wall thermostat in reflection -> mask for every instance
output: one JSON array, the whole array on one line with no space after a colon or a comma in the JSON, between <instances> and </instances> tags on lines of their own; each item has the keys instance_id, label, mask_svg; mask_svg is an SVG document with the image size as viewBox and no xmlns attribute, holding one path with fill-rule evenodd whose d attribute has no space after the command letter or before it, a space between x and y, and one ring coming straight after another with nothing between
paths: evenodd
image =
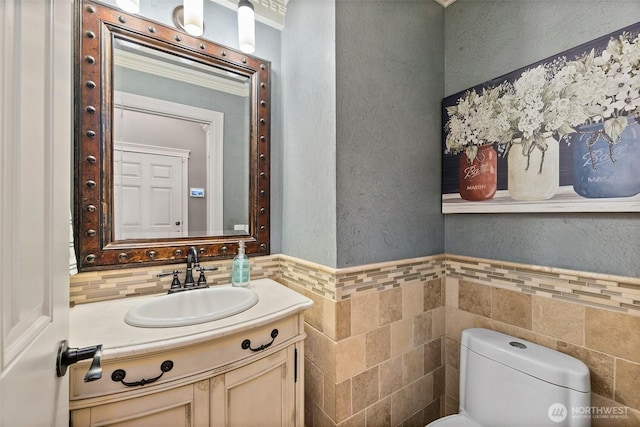
<instances>
[{"instance_id":1,"label":"wall thermostat in reflection","mask_svg":"<svg viewBox=\"0 0 640 427\"><path fill-rule=\"evenodd\" d=\"M191 197L204 198L205 196L205 192L204 188L190 188L190 195Z\"/></svg>"}]
</instances>

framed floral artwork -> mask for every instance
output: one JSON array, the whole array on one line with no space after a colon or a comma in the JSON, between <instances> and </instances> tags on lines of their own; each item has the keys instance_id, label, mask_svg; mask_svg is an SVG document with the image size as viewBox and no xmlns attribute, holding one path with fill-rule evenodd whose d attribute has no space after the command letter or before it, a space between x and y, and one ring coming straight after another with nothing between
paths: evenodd
<instances>
[{"instance_id":1,"label":"framed floral artwork","mask_svg":"<svg viewBox=\"0 0 640 427\"><path fill-rule=\"evenodd\" d=\"M537 212L640 212L640 22L552 57L450 96L443 100L443 156L442 213Z\"/></svg>"}]
</instances>

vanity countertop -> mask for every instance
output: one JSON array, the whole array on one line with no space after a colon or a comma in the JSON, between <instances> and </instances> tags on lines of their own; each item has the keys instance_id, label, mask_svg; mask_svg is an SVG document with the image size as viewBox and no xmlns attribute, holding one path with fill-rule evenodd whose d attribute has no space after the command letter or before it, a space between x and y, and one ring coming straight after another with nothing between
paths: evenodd
<instances>
[{"instance_id":1,"label":"vanity countertop","mask_svg":"<svg viewBox=\"0 0 640 427\"><path fill-rule=\"evenodd\" d=\"M272 322L308 309L313 304L310 299L270 279L251 280L250 289L255 291L259 298L258 303L244 312L218 320L194 325L177 327L148 328L129 326L124 320L126 313L134 306L151 298L161 298L166 294L122 299L77 305L70 310L70 325L69 342L72 347L84 347L99 344L103 344L103 357L108 358L124 357L182 346L187 346L247 330Z\"/></svg>"}]
</instances>

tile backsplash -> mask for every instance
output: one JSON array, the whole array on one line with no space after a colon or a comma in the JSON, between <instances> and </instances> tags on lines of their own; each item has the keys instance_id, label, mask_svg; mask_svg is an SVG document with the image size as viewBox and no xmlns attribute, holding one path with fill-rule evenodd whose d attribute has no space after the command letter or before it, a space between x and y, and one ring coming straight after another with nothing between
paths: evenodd
<instances>
[{"instance_id":1,"label":"tile backsplash","mask_svg":"<svg viewBox=\"0 0 640 427\"><path fill-rule=\"evenodd\" d=\"M486 327L525 339L571 355L585 362L591 370L592 407L604 411L592 420L594 425L640 425L640 279L444 254L433 256L337 269L283 255L251 258L252 278L271 278L311 298L315 304L305 315L307 337L305 355L305 422L308 427L330 425L424 425L434 419L458 411L459 348L461 331L469 327ZM177 265L81 273L70 279L72 304L166 292L172 277L158 279L155 275L185 266ZM231 264L229 260L202 264L219 267L218 271L206 273L210 284L228 283ZM624 414L615 419L603 412L614 407Z\"/></svg>"},{"instance_id":2,"label":"tile backsplash","mask_svg":"<svg viewBox=\"0 0 640 427\"><path fill-rule=\"evenodd\" d=\"M170 273L175 270L181 271L180 280L184 281L185 263L141 268L133 268L113 270L82 272L70 277L70 304L87 303L121 298L164 293L169 289L172 279L171 275L161 278L156 277L160 273ZM251 258L251 275L253 279L278 277L280 268L278 256L270 256ZM207 282L213 285L230 283L231 269L231 259L221 261L200 263L204 267L217 267L218 271L206 271ZM194 279L198 279L198 273L194 271Z\"/></svg>"}]
</instances>

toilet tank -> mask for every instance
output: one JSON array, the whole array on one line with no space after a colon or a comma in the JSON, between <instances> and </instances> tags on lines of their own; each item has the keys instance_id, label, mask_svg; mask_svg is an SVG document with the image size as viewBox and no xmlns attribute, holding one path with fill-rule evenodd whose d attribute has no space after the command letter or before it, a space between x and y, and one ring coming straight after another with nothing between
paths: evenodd
<instances>
[{"instance_id":1,"label":"toilet tank","mask_svg":"<svg viewBox=\"0 0 640 427\"><path fill-rule=\"evenodd\" d=\"M590 377L588 368L584 363L570 356L524 340L483 328L474 328L463 331L461 339L460 360L460 410L482 425L495 427L532 426L589 426L590 388Z\"/></svg>"}]
</instances>

